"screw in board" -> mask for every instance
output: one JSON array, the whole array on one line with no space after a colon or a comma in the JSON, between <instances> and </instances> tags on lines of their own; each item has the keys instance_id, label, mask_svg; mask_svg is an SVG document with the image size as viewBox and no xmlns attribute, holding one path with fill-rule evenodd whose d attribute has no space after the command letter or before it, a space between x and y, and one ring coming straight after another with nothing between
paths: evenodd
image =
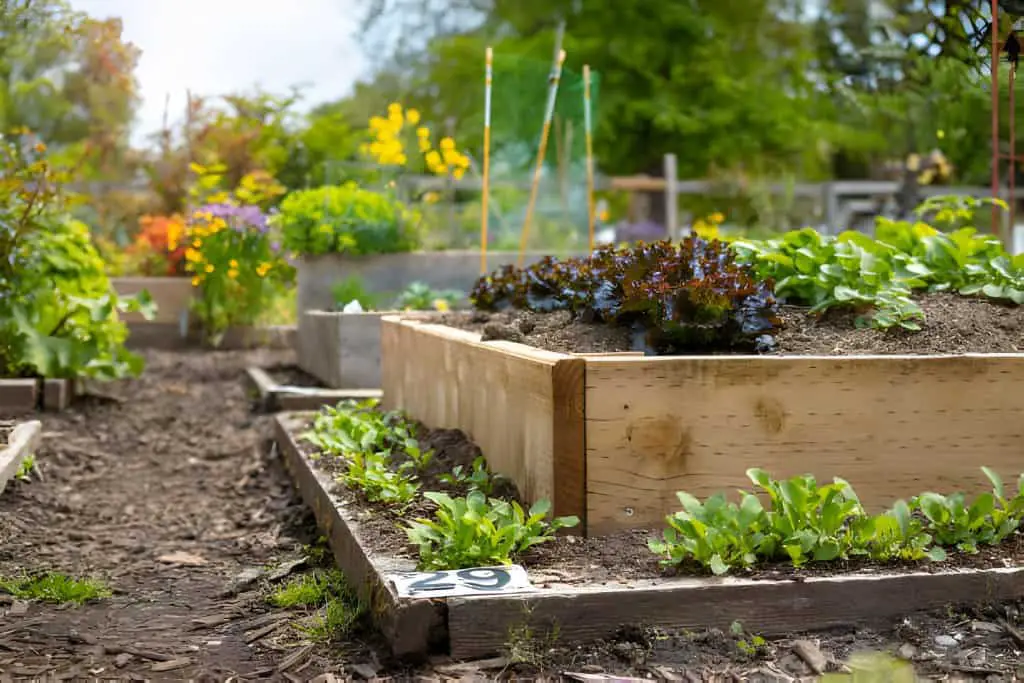
<instances>
[{"instance_id":1,"label":"screw in board","mask_svg":"<svg viewBox=\"0 0 1024 683\"><path fill-rule=\"evenodd\" d=\"M624 508L624 511L627 516L633 516L634 514L634 509L631 507L628 507Z\"/></svg>"}]
</instances>

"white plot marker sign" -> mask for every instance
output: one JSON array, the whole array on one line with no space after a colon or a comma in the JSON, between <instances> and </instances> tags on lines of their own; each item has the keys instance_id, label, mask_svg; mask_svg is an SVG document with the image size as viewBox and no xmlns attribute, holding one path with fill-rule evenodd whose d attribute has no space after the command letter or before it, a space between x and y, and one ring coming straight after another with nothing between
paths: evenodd
<instances>
[{"instance_id":1,"label":"white plot marker sign","mask_svg":"<svg viewBox=\"0 0 1024 683\"><path fill-rule=\"evenodd\" d=\"M523 593L537 590L531 584L524 568L518 564L509 566L464 569L460 570L392 573L387 576L387 580L395 586L398 596L404 598L421 598Z\"/></svg>"}]
</instances>

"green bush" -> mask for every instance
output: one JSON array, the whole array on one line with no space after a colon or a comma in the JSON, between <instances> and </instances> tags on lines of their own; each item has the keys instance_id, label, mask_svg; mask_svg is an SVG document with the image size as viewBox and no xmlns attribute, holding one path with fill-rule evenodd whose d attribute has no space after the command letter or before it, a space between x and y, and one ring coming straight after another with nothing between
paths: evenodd
<instances>
[{"instance_id":1,"label":"green bush","mask_svg":"<svg viewBox=\"0 0 1024 683\"><path fill-rule=\"evenodd\" d=\"M282 230L284 245L287 250L302 255L319 255L333 253L360 255L411 251L419 247L418 216L392 196L360 188L352 182L339 186L328 186L290 193L281 203L276 221Z\"/></svg>"}]
</instances>

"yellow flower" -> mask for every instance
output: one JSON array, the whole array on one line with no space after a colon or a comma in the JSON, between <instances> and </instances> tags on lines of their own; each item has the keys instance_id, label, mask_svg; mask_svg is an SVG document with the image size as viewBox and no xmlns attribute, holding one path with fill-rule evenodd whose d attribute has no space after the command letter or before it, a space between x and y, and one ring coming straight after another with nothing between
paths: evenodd
<instances>
[{"instance_id":1,"label":"yellow flower","mask_svg":"<svg viewBox=\"0 0 1024 683\"><path fill-rule=\"evenodd\" d=\"M229 264L230 268L234 269L238 269L238 264L237 260L233 259L232 258L229 262Z\"/></svg>"},{"instance_id":2,"label":"yellow flower","mask_svg":"<svg viewBox=\"0 0 1024 683\"><path fill-rule=\"evenodd\" d=\"M186 261L193 263L199 263L202 259L202 254L197 250L193 248L188 248L185 253L185 257Z\"/></svg>"},{"instance_id":3,"label":"yellow flower","mask_svg":"<svg viewBox=\"0 0 1024 683\"><path fill-rule=\"evenodd\" d=\"M455 180L460 180L464 175L466 171L462 168L456 168L452 171L452 175Z\"/></svg>"},{"instance_id":4,"label":"yellow flower","mask_svg":"<svg viewBox=\"0 0 1024 683\"><path fill-rule=\"evenodd\" d=\"M418 141L418 146L421 153L427 153L431 148L430 140L421 138Z\"/></svg>"},{"instance_id":5,"label":"yellow flower","mask_svg":"<svg viewBox=\"0 0 1024 683\"><path fill-rule=\"evenodd\" d=\"M435 149L426 153L425 158L426 163L430 167L434 167L441 166L442 164L441 156Z\"/></svg>"},{"instance_id":6,"label":"yellow flower","mask_svg":"<svg viewBox=\"0 0 1024 683\"><path fill-rule=\"evenodd\" d=\"M428 192L423 195L422 200L428 204L432 204L438 202L441 196L436 192Z\"/></svg>"},{"instance_id":7,"label":"yellow flower","mask_svg":"<svg viewBox=\"0 0 1024 683\"><path fill-rule=\"evenodd\" d=\"M429 138L430 134L430 130L425 127L421 127L417 129L416 133L419 138Z\"/></svg>"},{"instance_id":8,"label":"yellow flower","mask_svg":"<svg viewBox=\"0 0 1024 683\"><path fill-rule=\"evenodd\" d=\"M454 140L450 137L446 137L441 139L439 145L442 150L455 150L455 144Z\"/></svg>"},{"instance_id":9,"label":"yellow flower","mask_svg":"<svg viewBox=\"0 0 1024 683\"><path fill-rule=\"evenodd\" d=\"M193 248L197 249L201 247L202 243L201 239L198 239L198 238L193 240L192 244Z\"/></svg>"},{"instance_id":10,"label":"yellow flower","mask_svg":"<svg viewBox=\"0 0 1024 683\"><path fill-rule=\"evenodd\" d=\"M708 217L708 221L714 224L721 224L725 219L723 214L719 212L715 212Z\"/></svg>"},{"instance_id":11,"label":"yellow flower","mask_svg":"<svg viewBox=\"0 0 1024 683\"><path fill-rule=\"evenodd\" d=\"M415 108L411 108L406 111L406 121L411 125L417 125L421 119L420 113Z\"/></svg>"},{"instance_id":12,"label":"yellow flower","mask_svg":"<svg viewBox=\"0 0 1024 683\"><path fill-rule=\"evenodd\" d=\"M402 106L398 103L391 103L388 107L388 112L389 116L401 115L402 111Z\"/></svg>"},{"instance_id":13,"label":"yellow flower","mask_svg":"<svg viewBox=\"0 0 1024 683\"><path fill-rule=\"evenodd\" d=\"M232 268L228 270L227 274L230 279L234 279L238 276L238 272L237 270Z\"/></svg>"},{"instance_id":14,"label":"yellow flower","mask_svg":"<svg viewBox=\"0 0 1024 683\"><path fill-rule=\"evenodd\" d=\"M194 287L198 287L199 286L201 282L201 278L198 276L194 276L191 281L191 285Z\"/></svg>"},{"instance_id":15,"label":"yellow flower","mask_svg":"<svg viewBox=\"0 0 1024 683\"><path fill-rule=\"evenodd\" d=\"M387 126L387 120L382 117L378 116L372 116L369 121L369 125L372 130L379 131Z\"/></svg>"},{"instance_id":16,"label":"yellow flower","mask_svg":"<svg viewBox=\"0 0 1024 683\"><path fill-rule=\"evenodd\" d=\"M446 300L442 299L437 299L433 301L433 306L437 311L442 312L446 312L450 310L449 304Z\"/></svg>"},{"instance_id":17,"label":"yellow flower","mask_svg":"<svg viewBox=\"0 0 1024 683\"><path fill-rule=\"evenodd\" d=\"M37 142L34 148L37 153L41 154L45 153L47 149L46 145L42 142Z\"/></svg>"},{"instance_id":18,"label":"yellow flower","mask_svg":"<svg viewBox=\"0 0 1024 683\"><path fill-rule=\"evenodd\" d=\"M256 269L257 275L261 278L265 276L272 266L269 262L263 262L258 265Z\"/></svg>"},{"instance_id":19,"label":"yellow flower","mask_svg":"<svg viewBox=\"0 0 1024 683\"><path fill-rule=\"evenodd\" d=\"M210 273L214 272L215 268L214 268L213 264L206 264L205 269L205 273Z\"/></svg>"}]
</instances>

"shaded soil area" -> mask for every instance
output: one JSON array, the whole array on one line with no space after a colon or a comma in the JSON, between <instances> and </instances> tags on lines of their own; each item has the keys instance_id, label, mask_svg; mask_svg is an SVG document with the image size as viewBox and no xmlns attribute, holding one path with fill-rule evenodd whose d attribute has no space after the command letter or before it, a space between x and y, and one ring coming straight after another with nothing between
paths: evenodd
<instances>
[{"instance_id":1,"label":"shaded soil area","mask_svg":"<svg viewBox=\"0 0 1024 683\"><path fill-rule=\"evenodd\" d=\"M310 388L322 388L325 386L316 378L295 365L291 364L280 363L266 368L265 369L272 379L279 385Z\"/></svg>"},{"instance_id":2,"label":"shaded soil area","mask_svg":"<svg viewBox=\"0 0 1024 683\"><path fill-rule=\"evenodd\" d=\"M919 332L897 329L882 331L857 325L858 312L833 310L819 317L810 315L805 308L790 306L779 307L784 326L776 336L778 355L840 355L974 353L1015 353L1024 349L1024 307L1002 305L979 299L950 294L930 294L917 299L926 316ZM480 332L485 340L492 339L515 341L552 351L591 353L631 351L634 347L631 331L625 328L577 321L567 312L540 314L527 311L504 311L499 313L455 312L436 316L442 324Z\"/></svg>"},{"instance_id":3,"label":"shaded soil area","mask_svg":"<svg viewBox=\"0 0 1024 683\"><path fill-rule=\"evenodd\" d=\"M291 483L269 450L269 417L251 415L241 379L244 367L288 360L282 353L258 352L147 353L148 367L143 378L102 386L103 398L88 395L67 413L41 415L44 431L35 474L28 482L12 481L0 497L0 577L51 572L98 579L110 587L114 596L76 607L24 602L1 595L0 672L5 677L42 679L223 680L235 676L283 681L287 673L305 680L328 670L341 676L351 661L366 661L369 656L360 641L315 647L289 626L296 614L270 609L265 597L273 576L282 581L317 538L311 516L293 494Z\"/></svg>"}]
</instances>

